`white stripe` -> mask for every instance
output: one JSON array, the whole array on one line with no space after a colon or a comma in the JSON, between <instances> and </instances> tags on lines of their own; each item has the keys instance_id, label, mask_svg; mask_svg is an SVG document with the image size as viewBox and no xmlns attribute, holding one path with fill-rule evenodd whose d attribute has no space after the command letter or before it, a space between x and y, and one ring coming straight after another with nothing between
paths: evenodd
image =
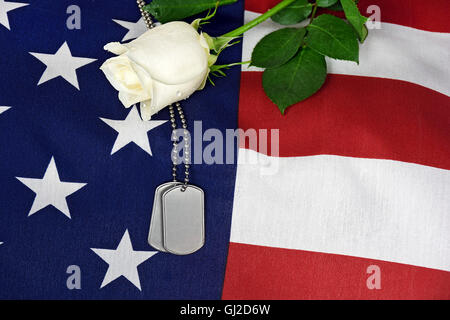
<instances>
[{"instance_id":1,"label":"white stripe","mask_svg":"<svg viewBox=\"0 0 450 320\"><path fill-rule=\"evenodd\" d=\"M450 271L450 171L409 163L388 160L368 159L323 155L303 157L273 158L259 154L265 165L238 165L231 233L231 242L345 255L382 260ZM261 169L267 165L278 166L278 173L271 176L261 175ZM255 151L240 149L239 158L254 156Z\"/></svg>"},{"instance_id":2,"label":"white stripe","mask_svg":"<svg viewBox=\"0 0 450 320\"><path fill-rule=\"evenodd\" d=\"M381 29L369 30L369 36L360 49L360 65L350 62L328 59L329 73L394 79L406 81L420 85L450 96L450 33L429 32L393 24L381 23ZM251 61L251 54L256 44L267 34L284 27L268 20L246 33L243 42L243 61ZM246 22L260 15L246 10L245 15ZM258 68L243 66L241 71L262 71Z\"/></svg>"}]
</instances>

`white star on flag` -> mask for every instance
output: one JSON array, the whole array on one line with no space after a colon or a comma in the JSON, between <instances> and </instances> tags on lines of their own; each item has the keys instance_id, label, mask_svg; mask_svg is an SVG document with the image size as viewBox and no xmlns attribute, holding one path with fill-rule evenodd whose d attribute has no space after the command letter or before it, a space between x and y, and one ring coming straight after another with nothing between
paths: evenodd
<instances>
[{"instance_id":1,"label":"white star on flag","mask_svg":"<svg viewBox=\"0 0 450 320\"><path fill-rule=\"evenodd\" d=\"M26 3L6 2L4 0L0 0L0 23L4 26L9 30L11 30L10 27L8 16L8 12L25 6L26 6L30 5Z\"/></svg>"},{"instance_id":2,"label":"white star on flag","mask_svg":"<svg viewBox=\"0 0 450 320\"><path fill-rule=\"evenodd\" d=\"M133 248L128 230L126 230L116 250L91 248L96 254L106 262L109 266L100 288L102 288L123 275L127 279L140 290L142 291L137 267L144 262L157 253L157 251L134 251Z\"/></svg>"},{"instance_id":3,"label":"white star on flag","mask_svg":"<svg viewBox=\"0 0 450 320\"><path fill-rule=\"evenodd\" d=\"M39 85L59 76L63 78L79 90L78 80L76 70L81 67L93 62L97 60L97 59L78 57L73 57L66 41L55 54L49 54L28 52L47 66L38 83Z\"/></svg>"},{"instance_id":4,"label":"white star on flag","mask_svg":"<svg viewBox=\"0 0 450 320\"><path fill-rule=\"evenodd\" d=\"M11 108L12 107L4 106L0 106L0 114L1 114Z\"/></svg>"},{"instance_id":5,"label":"white star on flag","mask_svg":"<svg viewBox=\"0 0 450 320\"><path fill-rule=\"evenodd\" d=\"M114 22L118 24L127 29L128 29L128 31L125 35L122 40L122 42L125 41L137 38L148 30L144 21L142 17L135 23L121 20L113 19Z\"/></svg>"},{"instance_id":6,"label":"white star on flag","mask_svg":"<svg viewBox=\"0 0 450 320\"><path fill-rule=\"evenodd\" d=\"M67 204L66 197L77 191L86 185L86 183L63 182L60 180L56 165L53 156L48 166L42 179L15 177L21 182L34 192L37 193L28 216L32 215L38 211L50 205L53 206L69 218L71 218L69 209Z\"/></svg>"},{"instance_id":7,"label":"white star on flag","mask_svg":"<svg viewBox=\"0 0 450 320\"><path fill-rule=\"evenodd\" d=\"M152 155L147 132L167 122L167 120L157 120L143 121L140 117L135 105L128 114L125 120L115 120L99 118L119 133L112 148L111 155L130 143L133 142L149 154Z\"/></svg>"}]
</instances>

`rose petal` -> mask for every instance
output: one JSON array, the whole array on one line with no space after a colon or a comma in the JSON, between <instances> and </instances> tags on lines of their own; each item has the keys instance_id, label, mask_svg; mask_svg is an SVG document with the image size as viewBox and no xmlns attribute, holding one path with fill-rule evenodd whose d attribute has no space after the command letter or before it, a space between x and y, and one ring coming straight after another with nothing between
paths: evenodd
<instances>
[{"instance_id":1,"label":"rose petal","mask_svg":"<svg viewBox=\"0 0 450 320\"><path fill-rule=\"evenodd\" d=\"M104 50L106 50L117 55L120 55L128 51L128 49L125 45L118 42L112 42L110 43L109 43L104 46Z\"/></svg>"}]
</instances>

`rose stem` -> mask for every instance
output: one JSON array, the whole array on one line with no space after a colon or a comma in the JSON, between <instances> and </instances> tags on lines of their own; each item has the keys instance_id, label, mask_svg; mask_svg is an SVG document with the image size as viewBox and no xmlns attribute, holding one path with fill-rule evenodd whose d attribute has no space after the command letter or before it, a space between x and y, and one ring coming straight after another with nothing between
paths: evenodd
<instances>
[{"instance_id":1,"label":"rose stem","mask_svg":"<svg viewBox=\"0 0 450 320\"><path fill-rule=\"evenodd\" d=\"M237 37L241 35L245 32L251 29L269 18L295 1L296 0L283 0L278 4L259 17L236 29L223 35L223 37Z\"/></svg>"},{"instance_id":2,"label":"rose stem","mask_svg":"<svg viewBox=\"0 0 450 320\"><path fill-rule=\"evenodd\" d=\"M311 16L310 21L309 23L311 24L315 17L318 7L317 0L313 5L313 10Z\"/></svg>"}]
</instances>

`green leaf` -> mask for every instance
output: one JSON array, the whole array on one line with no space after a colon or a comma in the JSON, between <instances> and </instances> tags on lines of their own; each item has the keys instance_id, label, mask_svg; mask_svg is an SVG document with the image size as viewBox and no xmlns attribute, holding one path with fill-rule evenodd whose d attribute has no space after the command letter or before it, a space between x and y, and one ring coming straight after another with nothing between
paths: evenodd
<instances>
[{"instance_id":1,"label":"green leaf","mask_svg":"<svg viewBox=\"0 0 450 320\"><path fill-rule=\"evenodd\" d=\"M210 9L215 8L218 1L220 5L218 6L231 4L237 2L237 0L154 0L144 8L147 11L159 21L162 23L179 20L189 17Z\"/></svg>"},{"instance_id":2,"label":"green leaf","mask_svg":"<svg viewBox=\"0 0 450 320\"><path fill-rule=\"evenodd\" d=\"M270 100L275 103L283 114L288 107L292 105L308 98L321 88L325 81L327 73L325 57L308 48L304 48L292 59L287 63L279 67L265 70L263 77L263 87Z\"/></svg>"},{"instance_id":3,"label":"green leaf","mask_svg":"<svg viewBox=\"0 0 450 320\"><path fill-rule=\"evenodd\" d=\"M270 68L279 66L290 60L298 51L303 42L303 40L306 30L303 28L298 29L294 28L286 28L271 33L258 42L253 51L252 56L252 61L251 65L264 68Z\"/></svg>"},{"instance_id":4,"label":"green leaf","mask_svg":"<svg viewBox=\"0 0 450 320\"><path fill-rule=\"evenodd\" d=\"M209 23L208 20L212 19L216 14L217 12L219 2L216 2L216 5L212 13L210 8L207 15L205 17L194 20L191 24L195 29L195 30L199 31L198 30L201 25Z\"/></svg>"},{"instance_id":5,"label":"green leaf","mask_svg":"<svg viewBox=\"0 0 450 320\"><path fill-rule=\"evenodd\" d=\"M332 58L359 62L359 45L354 31L351 26L341 19L331 15L323 14L315 19L307 28L308 30L308 35L306 41L307 46L322 54Z\"/></svg>"},{"instance_id":6,"label":"green leaf","mask_svg":"<svg viewBox=\"0 0 450 320\"><path fill-rule=\"evenodd\" d=\"M318 7L325 7L323 8L329 7L336 4L339 0L317 0L317 3Z\"/></svg>"},{"instance_id":7,"label":"green leaf","mask_svg":"<svg viewBox=\"0 0 450 320\"><path fill-rule=\"evenodd\" d=\"M210 65L210 71L208 77L208 79L213 86L215 86L215 84L211 76L220 77L226 77L226 73L222 70L227 70L234 66L242 65L247 64L250 62L248 61L244 61L246 62L229 63L231 64L221 65Z\"/></svg>"},{"instance_id":8,"label":"green leaf","mask_svg":"<svg viewBox=\"0 0 450 320\"><path fill-rule=\"evenodd\" d=\"M335 2L337 3L333 5L327 8L327 9L335 11L342 11L344 10L340 2ZM352 1L356 3L357 5L359 0L354 0Z\"/></svg>"},{"instance_id":9,"label":"green leaf","mask_svg":"<svg viewBox=\"0 0 450 320\"><path fill-rule=\"evenodd\" d=\"M343 11L342 4L341 6L340 2L337 2L337 3L329 7L326 8L333 11Z\"/></svg>"},{"instance_id":10,"label":"green leaf","mask_svg":"<svg viewBox=\"0 0 450 320\"><path fill-rule=\"evenodd\" d=\"M296 24L304 20L311 14L312 10L312 5L306 0L296 0L290 5L280 11L271 17L272 20L280 24L285 25L289 25Z\"/></svg>"},{"instance_id":11,"label":"green leaf","mask_svg":"<svg viewBox=\"0 0 450 320\"><path fill-rule=\"evenodd\" d=\"M360 40L362 43L366 39L368 34L368 30L365 24L367 22L368 18L361 15L359 10L357 6L354 1L350 0L340 0L345 13L346 18L349 22L354 28L357 33Z\"/></svg>"},{"instance_id":12,"label":"green leaf","mask_svg":"<svg viewBox=\"0 0 450 320\"><path fill-rule=\"evenodd\" d=\"M206 33L204 32L202 33L208 44L209 48L213 51L218 55L225 49L234 45L240 42L240 40L237 40L240 37L224 37L226 36L212 37L210 36ZM235 40L237 41L231 42L234 40Z\"/></svg>"}]
</instances>

